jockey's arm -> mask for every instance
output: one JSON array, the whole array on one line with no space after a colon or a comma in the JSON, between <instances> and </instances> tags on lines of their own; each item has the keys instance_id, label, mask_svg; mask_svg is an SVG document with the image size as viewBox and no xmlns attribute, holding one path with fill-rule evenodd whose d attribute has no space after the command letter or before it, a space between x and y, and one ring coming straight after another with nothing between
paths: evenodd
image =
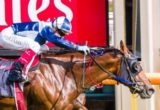
<instances>
[{"instance_id":1,"label":"jockey's arm","mask_svg":"<svg viewBox=\"0 0 160 110\"><path fill-rule=\"evenodd\" d=\"M52 29L49 27L45 27L37 36L35 40L36 41L40 43L40 45L45 44L43 43L47 41L51 42L56 45L64 48L73 49L77 49L77 47L78 45L65 39L61 37L56 36Z\"/></svg>"},{"instance_id":2,"label":"jockey's arm","mask_svg":"<svg viewBox=\"0 0 160 110\"><path fill-rule=\"evenodd\" d=\"M86 54L90 52L90 50L88 46L84 45L85 46L78 45L65 39L62 37L58 37L54 35L51 37L53 39L49 40L49 41L54 43L55 45L69 49L77 50L82 51Z\"/></svg>"},{"instance_id":3,"label":"jockey's arm","mask_svg":"<svg viewBox=\"0 0 160 110\"><path fill-rule=\"evenodd\" d=\"M89 52L89 48L86 46L82 46L74 43L67 40L62 37L60 37L56 36L52 29L49 27L45 27L38 35L35 40L40 43L41 46L44 42L48 41L51 42L56 45L64 48L76 50L83 51L86 53Z\"/></svg>"}]
</instances>

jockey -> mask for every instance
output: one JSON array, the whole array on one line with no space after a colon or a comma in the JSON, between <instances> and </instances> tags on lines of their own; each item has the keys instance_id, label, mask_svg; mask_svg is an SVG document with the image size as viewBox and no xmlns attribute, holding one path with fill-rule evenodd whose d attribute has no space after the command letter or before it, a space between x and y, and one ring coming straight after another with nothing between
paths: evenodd
<instances>
[{"instance_id":1,"label":"jockey","mask_svg":"<svg viewBox=\"0 0 160 110\"><path fill-rule=\"evenodd\" d=\"M49 50L49 46L46 45L47 42L50 42L58 46L70 49L79 50L77 51L82 51L86 54L90 51L89 47L84 45L84 46L79 45L69 41L63 38L65 37L62 37L71 33L71 27L72 29L71 22L65 17L61 16L56 18L51 22L43 22L45 21L33 22L15 23L13 24L9 27L1 31L0 40L0 44L3 48L10 49L18 50L22 50L24 51L18 60L13 64L13 68L10 70L9 81L23 82L25 79L22 74L23 69L27 66L36 55L42 50Z\"/></svg>"}]
</instances>

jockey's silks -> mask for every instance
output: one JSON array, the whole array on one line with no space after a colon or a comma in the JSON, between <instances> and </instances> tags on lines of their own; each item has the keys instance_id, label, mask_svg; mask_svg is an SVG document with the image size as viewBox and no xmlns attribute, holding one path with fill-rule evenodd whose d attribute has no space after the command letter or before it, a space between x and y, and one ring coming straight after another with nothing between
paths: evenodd
<instances>
[{"instance_id":1,"label":"jockey's silks","mask_svg":"<svg viewBox=\"0 0 160 110\"><path fill-rule=\"evenodd\" d=\"M31 49L27 49L21 56L18 60L20 62L25 66L28 65L28 64L31 60L33 57L34 56L37 54Z\"/></svg>"}]
</instances>

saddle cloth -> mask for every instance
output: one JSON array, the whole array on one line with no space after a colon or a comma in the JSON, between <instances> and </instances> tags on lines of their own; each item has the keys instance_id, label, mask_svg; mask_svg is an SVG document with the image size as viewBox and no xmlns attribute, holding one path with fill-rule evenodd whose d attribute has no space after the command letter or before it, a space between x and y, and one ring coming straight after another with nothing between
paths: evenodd
<instances>
[{"instance_id":1,"label":"saddle cloth","mask_svg":"<svg viewBox=\"0 0 160 110\"><path fill-rule=\"evenodd\" d=\"M14 87L13 83L9 82L7 79L10 72L11 67L12 69L12 65L14 62L14 60L4 60L0 59L0 97L14 97Z\"/></svg>"},{"instance_id":2,"label":"saddle cloth","mask_svg":"<svg viewBox=\"0 0 160 110\"><path fill-rule=\"evenodd\" d=\"M15 94L14 91L14 86L13 82L9 82L7 79L10 72L10 68L11 69L13 64L15 60L16 59L6 59L0 58L0 97L15 97L14 94ZM39 57L40 56L36 56L32 63L31 67L29 71L32 71L36 69L38 65ZM22 87L21 89L23 89Z\"/></svg>"},{"instance_id":3,"label":"saddle cloth","mask_svg":"<svg viewBox=\"0 0 160 110\"><path fill-rule=\"evenodd\" d=\"M15 60L8 59L4 59L0 58L0 97L10 97L15 98L16 106L17 110L27 110L25 103L25 101L22 88L24 87L20 88L20 85L18 83L14 82L12 82L8 81L8 77L10 73L10 69L11 69L13 64ZM37 64L38 66L39 57L37 56L33 61L31 65L32 70Z\"/></svg>"}]
</instances>

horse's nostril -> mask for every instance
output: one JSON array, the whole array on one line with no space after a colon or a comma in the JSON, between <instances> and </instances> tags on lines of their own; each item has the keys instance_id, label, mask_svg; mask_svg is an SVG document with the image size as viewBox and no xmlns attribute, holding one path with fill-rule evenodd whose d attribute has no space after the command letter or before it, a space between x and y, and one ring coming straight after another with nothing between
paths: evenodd
<instances>
[{"instance_id":1,"label":"horse's nostril","mask_svg":"<svg viewBox=\"0 0 160 110\"><path fill-rule=\"evenodd\" d=\"M149 88L147 92L149 94L147 95L151 95L154 94L155 90L153 88Z\"/></svg>"}]
</instances>

